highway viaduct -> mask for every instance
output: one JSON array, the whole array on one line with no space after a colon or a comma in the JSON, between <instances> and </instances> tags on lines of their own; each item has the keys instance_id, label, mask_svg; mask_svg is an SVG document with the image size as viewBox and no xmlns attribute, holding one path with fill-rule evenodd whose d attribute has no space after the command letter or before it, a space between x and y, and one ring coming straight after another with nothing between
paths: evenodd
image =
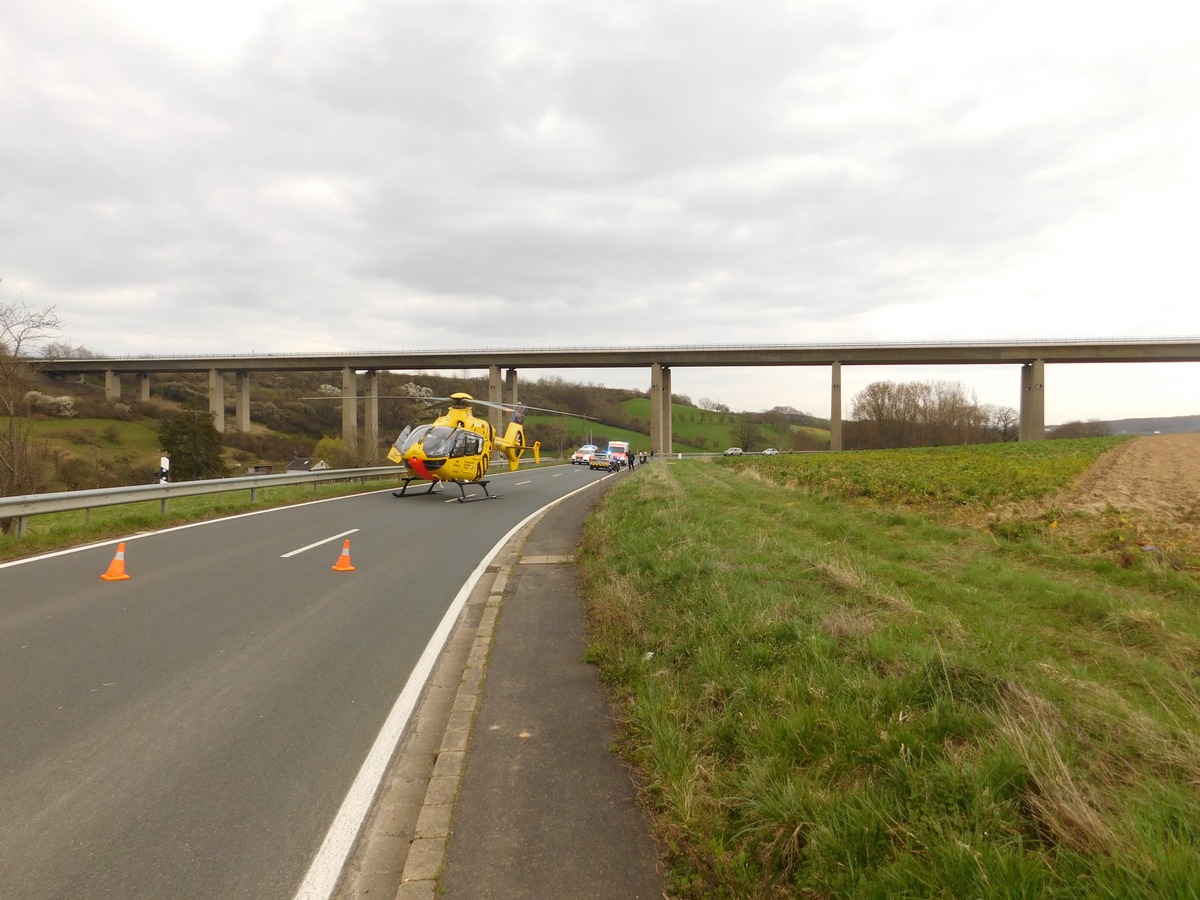
<instances>
[{"instance_id":1,"label":"highway viaduct","mask_svg":"<svg viewBox=\"0 0 1200 900\"><path fill-rule=\"evenodd\" d=\"M225 430L225 383L231 377L235 386L235 428L249 431L251 373L290 371L342 371L342 437L351 447L358 444L358 401L364 401L363 436L367 447L378 446L379 373L485 369L489 374L488 400L511 404L518 400L517 371L610 368L650 369L651 447L656 453L669 452L673 441L670 407L672 369L684 367L777 367L826 366L831 372L830 449L842 450L842 408L841 375L842 366L1019 365L1020 440L1041 440L1045 430L1045 368L1047 364L1200 362L1200 339L1182 339L1104 339L1021 342L956 342L798 345L688 346L336 353L332 354L269 354L245 356L143 357L40 360L42 371L54 375L104 375L108 400L120 399L122 376L134 375L139 397L149 399L151 375L186 372L208 373L209 406L219 431ZM500 427L501 413L492 411L493 425Z\"/></svg>"}]
</instances>

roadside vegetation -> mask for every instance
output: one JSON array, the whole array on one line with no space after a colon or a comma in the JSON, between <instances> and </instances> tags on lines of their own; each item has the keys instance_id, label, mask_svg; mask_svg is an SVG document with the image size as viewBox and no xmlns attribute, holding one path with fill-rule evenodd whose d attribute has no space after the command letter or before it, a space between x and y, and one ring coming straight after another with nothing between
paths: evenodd
<instances>
[{"instance_id":1,"label":"roadside vegetation","mask_svg":"<svg viewBox=\"0 0 1200 900\"><path fill-rule=\"evenodd\" d=\"M645 467L608 494L585 528L580 560L590 619L590 656L615 694L621 718L620 750L636 767L670 866L673 892L683 897L1179 897L1200 894L1200 691L1200 595L1195 558L1174 560L1106 539L1064 541L1052 505L1055 496L1114 443L1101 439L837 455L671 461ZM1025 519L997 508L1019 508L1035 496L1048 508Z\"/></svg>"}]
</instances>

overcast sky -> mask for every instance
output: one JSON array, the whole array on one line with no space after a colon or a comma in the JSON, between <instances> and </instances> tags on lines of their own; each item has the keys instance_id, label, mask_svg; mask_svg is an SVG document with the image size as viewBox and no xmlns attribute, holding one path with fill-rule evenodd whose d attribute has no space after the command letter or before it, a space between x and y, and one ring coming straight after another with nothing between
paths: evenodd
<instances>
[{"instance_id":1,"label":"overcast sky","mask_svg":"<svg viewBox=\"0 0 1200 900\"><path fill-rule=\"evenodd\" d=\"M0 302L54 307L67 320L62 339L108 355L1200 336L1197 211L1200 207L1200 4L1171 0L1114 5L1046 0L854 0L791 2L460 0L217 0L187 5L155 0L6 0L0 30ZM1200 364L1046 368L1047 421L1200 413ZM825 370L674 370L675 392L754 410L784 404L828 416L829 372ZM1008 367L843 371L845 406L871 380L960 380L983 403L1019 405L1019 369ZM552 375L645 389L650 374L621 371Z\"/></svg>"}]
</instances>

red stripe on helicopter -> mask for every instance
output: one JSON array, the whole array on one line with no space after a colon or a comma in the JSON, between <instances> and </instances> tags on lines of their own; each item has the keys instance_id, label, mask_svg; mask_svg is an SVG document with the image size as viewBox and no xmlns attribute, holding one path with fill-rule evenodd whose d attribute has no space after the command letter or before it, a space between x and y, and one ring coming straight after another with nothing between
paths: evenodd
<instances>
[{"instance_id":1,"label":"red stripe on helicopter","mask_svg":"<svg viewBox=\"0 0 1200 900\"><path fill-rule=\"evenodd\" d=\"M434 476L430 474L425 465L423 460L417 457L410 457L406 462L413 471L421 478L428 480L434 480Z\"/></svg>"}]
</instances>

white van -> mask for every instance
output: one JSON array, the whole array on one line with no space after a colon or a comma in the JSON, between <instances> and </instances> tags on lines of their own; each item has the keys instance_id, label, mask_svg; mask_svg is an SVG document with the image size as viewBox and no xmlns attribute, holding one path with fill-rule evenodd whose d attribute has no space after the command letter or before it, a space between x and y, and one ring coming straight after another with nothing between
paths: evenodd
<instances>
[{"instance_id":1,"label":"white van","mask_svg":"<svg viewBox=\"0 0 1200 900\"><path fill-rule=\"evenodd\" d=\"M620 441L610 441L607 448L607 452L610 458L616 458L621 466L628 466L629 460L630 446L628 442Z\"/></svg>"}]
</instances>

